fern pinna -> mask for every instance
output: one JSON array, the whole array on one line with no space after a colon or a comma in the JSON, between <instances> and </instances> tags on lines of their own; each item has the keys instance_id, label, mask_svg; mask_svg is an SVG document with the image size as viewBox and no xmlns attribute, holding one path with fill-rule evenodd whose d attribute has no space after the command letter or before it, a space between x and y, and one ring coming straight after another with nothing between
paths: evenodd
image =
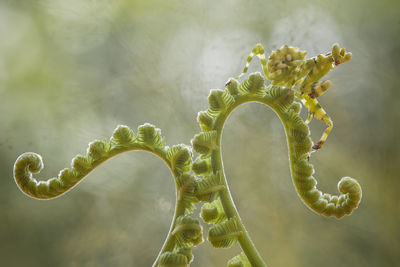
<instances>
[{"instance_id":1,"label":"fern pinna","mask_svg":"<svg viewBox=\"0 0 400 267\"><path fill-rule=\"evenodd\" d=\"M333 122L318 102L316 98L326 92L331 85L331 81L319 81L334 67L351 59L351 54L335 44L330 53L305 60L306 53L294 47L284 46L275 51L266 59L263 47L258 43L251 53L242 74L228 80L224 89L211 90L208 100L209 108L198 113L197 120L202 131L195 135L190 146L181 144L167 147L160 129L148 123L138 127L136 135L129 127L120 125L115 130L110 139L97 140L90 143L86 155L78 155L72 160L71 167L62 170L57 177L42 181L38 181L31 176L43 169L43 162L40 155L30 152L22 154L16 161L14 168L14 178L21 191L34 198L49 199L57 197L67 192L99 165L114 156L127 151L139 150L151 152L161 158L172 171L176 188L176 206L169 233L159 254L155 260L153 266L166 267L189 266L193 259L192 248L203 242L203 231L200 220L193 216L194 204L202 201L201 216L204 221L212 225L208 233L208 239L215 248L228 248L239 242L243 252L229 261L227 266L266 266L245 228L232 199L224 172L221 151L221 137L225 121L234 109L243 104L250 102L256 102L266 105L274 111L280 119L285 129L288 147L292 180L299 196L306 205L318 214L340 218L351 213L358 207L362 194L360 185L354 178L343 177L338 184L339 195L333 195L321 192L316 186L317 182L314 176L314 166L308 163L312 153L321 148L333 127ZM308 125L314 117L321 120L328 126L319 141L313 146ZM260 59L264 76L259 73L252 73L242 81L238 80L245 74L254 55ZM305 121L299 116L302 104L308 109L308 116ZM193 160L193 150L199 155ZM267 86L265 79L272 81Z\"/></svg>"}]
</instances>

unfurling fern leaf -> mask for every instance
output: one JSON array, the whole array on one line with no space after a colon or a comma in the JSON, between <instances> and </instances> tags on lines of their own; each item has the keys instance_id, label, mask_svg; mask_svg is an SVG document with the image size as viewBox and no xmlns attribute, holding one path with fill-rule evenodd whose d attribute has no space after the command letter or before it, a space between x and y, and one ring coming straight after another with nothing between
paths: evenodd
<instances>
[{"instance_id":1,"label":"unfurling fern leaf","mask_svg":"<svg viewBox=\"0 0 400 267\"><path fill-rule=\"evenodd\" d=\"M107 158L109 155L111 149L111 145L109 141L107 140L104 141L96 140L92 142L89 145L87 152L88 156L89 156L95 161L101 161Z\"/></svg>"},{"instance_id":2,"label":"unfurling fern leaf","mask_svg":"<svg viewBox=\"0 0 400 267\"><path fill-rule=\"evenodd\" d=\"M43 168L43 162L41 156L35 153L28 152L23 154L18 157L15 163L14 168L14 175L15 181L22 192L28 195L33 197L37 197L36 187L37 181L32 177L32 173L36 173L40 172Z\"/></svg>"},{"instance_id":3,"label":"unfurling fern leaf","mask_svg":"<svg viewBox=\"0 0 400 267\"><path fill-rule=\"evenodd\" d=\"M160 257L158 261L158 266L161 267L185 267L189 266L188 263L187 257L184 255L178 253L170 252L164 252L164 253L160 255Z\"/></svg>"},{"instance_id":4,"label":"unfurling fern leaf","mask_svg":"<svg viewBox=\"0 0 400 267\"><path fill-rule=\"evenodd\" d=\"M303 177L297 177L293 180L296 188L298 191L302 191L303 192L308 191L315 187L317 185L317 181L316 180L313 176L310 176L305 178Z\"/></svg>"},{"instance_id":5,"label":"unfurling fern leaf","mask_svg":"<svg viewBox=\"0 0 400 267\"><path fill-rule=\"evenodd\" d=\"M190 264L192 261L193 260L192 247L179 247L181 248L177 249L177 253L186 256L188 264Z\"/></svg>"},{"instance_id":6,"label":"unfurling fern leaf","mask_svg":"<svg viewBox=\"0 0 400 267\"><path fill-rule=\"evenodd\" d=\"M228 90L231 95L234 96L238 95L239 93L239 81L238 83L237 79L232 78L231 77L225 85L226 90Z\"/></svg>"},{"instance_id":7,"label":"unfurling fern leaf","mask_svg":"<svg viewBox=\"0 0 400 267\"><path fill-rule=\"evenodd\" d=\"M214 120L208 113L204 111L200 111L198 114L197 119L198 122L202 131L209 131L212 129Z\"/></svg>"},{"instance_id":8,"label":"unfurling fern leaf","mask_svg":"<svg viewBox=\"0 0 400 267\"><path fill-rule=\"evenodd\" d=\"M195 219L188 215L179 216L176 221L175 227L172 233L175 237L180 247L189 247L200 244L203 240L202 235L202 228L200 224L199 220Z\"/></svg>"},{"instance_id":9,"label":"unfurling fern leaf","mask_svg":"<svg viewBox=\"0 0 400 267\"><path fill-rule=\"evenodd\" d=\"M289 137L291 137L294 141L298 142L302 142L305 137L309 136L310 132L308 127L299 116L297 111L291 108L294 106L292 105L287 113L285 113L285 116L287 120L286 123L288 129Z\"/></svg>"},{"instance_id":10,"label":"unfurling fern leaf","mask_svg":"<svg viewBox=\"0 0 400 267\"><path fill-rule=\"evenodd\" d=\"M179 194L178 199L181 204L188 213L191 213L195 208L194 204L198 202L199 201L196 196L195 194L196 186L195 178L191 175L187 173L185 173L176 178L176 181L179 188Z\"/></svg>"},{"instance_id":11,"label":"unfurling fern leaf","mask_svg":"<svg viewBox=\"0 0 400 267\"><path fill-rule=\"evenodd\" d=\"M112 135L111 141L113 145L117 148L121 147L125 147L131 145L134 141L135 136L133 131L127 126L123 125L118 125L116 129L114 131Z\"/></svg>"},{"instance_id":12,"label":"unfurling fern leaf","mask_svg":"<svg viewBox=\"0 0 400 267\"><path fill-rule=\"evenodd\" d=\"M160 150L164 149L164 139L161 135L161 130L153 125L148 123L145 123L145 124L138 127L138 133L137 138L138 142L142 143L151 148Z\"/></svg>"},{"instance_id":13,"label":"unfurling fern leaf","mask_svg":"<svg viewBox=\"0 0 400 267\"><path fill-rule=\"evenodd\" d=\"M295 162L292 169L294 176L300 178L305 178L309 177L314 173L314 169L312 165L308 163L308 161L304 159L300 159Z\"/></svg>"},{"instance_id":14,"label":"unfurling fern leaf","mask_svg":"<svg viewBox=\"0 0 400 267\"><path fill-rule=\"evenodd\" d=\"M135 142L133 131L128 126L119 125L114 132L109 142L108 140L102 141L96 140L90 143L87 152L87 156L78 155L71 161L72 168L66 168L62 170L56 178L52 178L46 181L38 181L32 177L32 174L40 171L43 167L43 162L41 156L35 153L27 152L18 157L14 166L14 179L22 191L28 195L35 198L44 199L54 198L68 191L73 187L103 161L121 152L133 150L146 150L159 156L167 162L163 144L163 139L160 135L160 131L150 124L146 124L140 127L140 138L138 138L139 143ZM182 162L182 153L180 158L175 158L174 165L179 170L178 164L185 171L190 171L190 164L187 166Z\"/></svg>"},{"instance_id":15,"label":"unfurling fern leaf","mask_svg":"<svg viewBox=\"0 0 400 267\"><path fill-rule=\"evenodd\" d=\"M46 181L38 181L32 177L32 173L39 173L44 167L41 156L35 153L28 152L19 156L14 166L14 178L21 191L32 197L40 199L46 199L53 198L65 192L69 188L75 185L79 180L76 170L66 169L60 172L59 178L53 178Z\"/></svg>"},{"instance_id":16,"label":"unfurling fern leaf","mask_svg":"<svg viewBox=\"0 0 400 267\"><path fill-rule=\"evenodd\" d=\"M201 216L205 222L214 224L219 223L225 220L226 220L226 215L223 208L222 204L219 198L218 198L210 203L206 203L202 206L201 211Z\"/></svg>"},{"instance_id":17,"label":"unfurling fern leaf","mask_svg":"<svg viewBox=\"0 0 400 267\"><path fill-rule=\"evenodd\" d=\"M252 267L251 263L248 260L248 259L244 253L242 251L242 253L236 256L230 260L229 259L228 266L229 267Z\"/></svg>"},{"instance_id":18,"label":"unfurling fern leaf","mask_svg":"<svg viewBox=\"0 0 400 267\"><path fill-rule=\"evenodd\" d=\"M213 89L210 93L208 100L210 107L207 111L210 115L214 117L218 116L219 113L224 111L232 105L235 101L234 97L229 93L229 91L217 89Z\"/></svg>"},{"instance_id":19,"label":"unfurling fern leaf","mask_svg":"<svg viewBox=\"0 0 400 267\"><path fill-rule=\"evenodd\" d=\"M284 112L290 108L294 100L294 95L293 91L287 88L279 87L271 85L268 85L266 91L267 89L267 94L265 97L268 102L277 110L283 113Z\"/></svg>"},{"instance_id":20,"label":"unfurling fern leaf","mask_svg":"<svg viewBox=\"0 0 400 267\"><path fill-rule=\"evenodd\" d=\"M310 137L306 137L301 141L296 141L292 140L290 144L289 142L289 147L293 149L293 158L296 159L304 158L308 158L310 152L312 147L312 142ZM306 157L303 156L307 155L306 156Z\"/></svg>"},{"instance_id":21,"label":"unfurling fern leaf","mask_svg":"<svg viewBox=\"0 0 400 267\"><path fill-rule=\"evenodd\" d=\"M177 175L176 182L180 190L185 191L192 191L194 192L196 187L195 178L194 176L188 173L183 173L182 175L178 176Z\"/></svg>"},{"instance_id":22,"label":"unfurling fern leaf","mask_svg":"<svg viewBox=\"0 0 400 267\"><path fill-rule=\"evenodd\" d=\"M292 129L303 133L303 136L308 136L309 134L309 129L308 127L301 118L296 111L292 109L293 105L292 103L292 105L287 113L285 113L286 125L288 126L289 130L293 130Z\"/></svg>"},{"instance_id":23,"label":"unfurling fern leaf","mask_svg":"<svg viewBox=\"0 0 400 267\"><path fill-rule=\"evenodd\" d=\"M266 92L265 89L264 83L265 81L261 74L257 72L257 73L250 74L248 78L246 79L240 84L238 89L240 94L244 95L251 94L255 95L264 96Z\"/></svg>"},{"instance_id":24,"label":"unfurling fern leaf","mask_svg":"<svg viewBox=\"0 0 400 267\"><path fill-rule=\"evenodd\" d=\"M302 107L300 103L296 102L292 102L294 103L290 106L289 110L293 112L293 113L298 115L300 112Z\"/></svg>"},{"instance_id":25,"label":"unfurling fern leaf","mask_svg":"<svg viewBox=\"0 0 400 267\"><path fill-rule=\"evenodd\" d=\"M326 193L324 194L316 188L316 180L312 176L307 178L295 178L294 181L297 191L304 202L312 209L318 213L327 216L334 216L338 218L351 214L353 210L357 208L362 197L362 192L359 183L354 179L349 177L345 177L340 180L338 184L338 189L341 194L338 196L331 195Z\"/></svg>"},{"instance_id":26,"label":"unfurling fern leaf","mask_svg":"<svg viewBox=\"0 0 400 267\"><path fill-rule=\"evenodd\" d=\"M178 176L185 172L189 171L191 166L192 159L192 155L190 147L183 145L175 145L167 150L166 157L170 162L171 166L172 169L175 175Z\"/></svg>"},{"instance_id":27,"label":"unfurling fern leaf","mask_svg":"<svg viewBox=\"0 0 400 267\"><path fill-rule=\"evenodd\" d=\"M201 154L207 154L217 147L216 140L217 135L216 131L211 131L207 132L202 132L194 136L193 140L192 138L192 143L193 149L197 152Z\"/></svg>"},{"instance_id":28,"label":"unfurling fern leaf","mask_svg":"<svg viewBox=\"0 0 400 267\"><path fill-rule=\"evenodd\" d=\"M74 169L64 168L66 169L61 170L59 174L60 181L61 181L63 185L68 186L72 186L76 184L80 179L80 177Z\"/></svg>"},{"instance_id":29,"label":"unfurling fern leaf","mask_svg":"<svg viewBox=\"0 0 400 267\"><path fill-rule=\"evenodd\" d=\"M231 247L236 243L238 236L242 234L242 231L239 230L237 223L235 218L230 218L230 219L224 222L217 224L210 228L209 233L208 239L212 244L214 247L221 248L229 248Z\"/></svg>"},{"instance_id":30,"label":"unfurling fern leaf","mask_svg":"<svg viewBox=\"0 0 400 267\"><path fill-rule=\"evenodd\" d=\"M192 165L192 169L195 174L207 174L211 172L212 170L211 162L211 158L209 157L199 157Z\"/></svg>"},{"instance_id":31,"label":"unfurling fern leaf","mask_svg":"<svg viewBox=\"0 0 400 267\"><path fill-rule=\"evenodd\" d=\"M213 174L204 178L197 179L196 182L196 189L195 194L197 198L201 201L207 201L207 202L211 201L215 199L217 193L221 190L225 188L225 186L221 184L221 178L220 173L216 173L218 174Z\"/></svg>"},{"instance_id":32,"label":"unfurling fern leaf","mask_svg":"<svg viewBox=\"0 0 400 267\"><path fill-rule=\"evenodd\" d=\"M93 170L91 159L87 157L81 156L83 155L79 155L72 159L72 166L77 173L81 176L83 176L87 174L92 168Z\"/></svg>"}]
</instances>

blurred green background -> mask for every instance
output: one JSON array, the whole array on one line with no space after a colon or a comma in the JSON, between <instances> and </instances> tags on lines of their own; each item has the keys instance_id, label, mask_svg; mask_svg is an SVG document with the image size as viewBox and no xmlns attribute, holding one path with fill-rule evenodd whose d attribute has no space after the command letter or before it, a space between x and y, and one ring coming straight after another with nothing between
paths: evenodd
<instances>
[{"instance_id":1,"label":"blurred green background","mask_svg":"<svg viewBox=\"0 0 400 267\"><path fill-rule=\"evenodd\" d=\"M363 197L360 207L349 217L338 220L319 216L310 211L297 196L290 178L285 135L277 116L269 109L257 104L245 105L236 110L227 122L223 138L224 164L234 199L251 236L269 266L398 266L400 259L400 211L399 204L400 176L400 111L399 69L400 51L400 1L295 1L208 1L48 0L0 0L0 266L151 266L168 231L175 200L174 184L168 168L155 156L142 152L124 154L102 165L68 194L51 201L40 201L29 198L19 191L12 177L14 160L24 151L33 151L43 155L45 168L37 178L50 178L69 165L73 155L84 154L89 141L109 137L117 124L125 124L134 129L145 122L150 122L161 128L168 144L188 143L199 129L195 119L197 112L207 108L207 96L210 88L222 88L229 77L239 74L251 49L260 41L269 52L285 44L297 46L312 56L329 51L335 41L353 53L353 60L328 74L334 85L319 101L334 121L335 126L324 148L312 157L321 190L337 194L336 184L343 175L357 178L363 189ZM214 249L206 242L194 249L195 260L192 266L225 266L227 261L240 251L237 245L232 250ZM317 141L325 127L320 121L312 121L312 139ZM259 63L255 61L249 71L261 71Z\"/></svg>"}]
</instances>

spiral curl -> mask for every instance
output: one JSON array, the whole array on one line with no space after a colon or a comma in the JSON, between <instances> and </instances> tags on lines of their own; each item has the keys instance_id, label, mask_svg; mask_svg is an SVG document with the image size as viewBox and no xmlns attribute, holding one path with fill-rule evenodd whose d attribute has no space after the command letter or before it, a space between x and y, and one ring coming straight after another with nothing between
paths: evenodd
<instances>
[{"instance_id":1,"label":"spiral curl","mask_svg":"<svg viewBox=\"0 0 400 267\"><path fill-rule=\"evenodd\" d=\"M225 90L213 90L221 96L220 101L212 101L209 108L212 112L200 112L198 118L207 114L208 127L205 127L204 119L198 119L202 131L193 138L192 143L195 150L201 155L193 167L196 173L203 176L204 181L208 181L210 189L212 187L210 181L210 170L218 170L211 158L213 151L220 150L220 137L222 130L223 122L236 107L246 102L260 102L272 108L281 119L285 129L289 151L290 165L292 180L299 196L306 205L318 214L340 218L349 214L358 207L362 194L361 188L357 181L348 177L341 179L338 185L340 195L332 195L324 193L317 189L317 181L313 176L315 172L313 165L309 164L309 160L312 150L312 144L309 127L300 116L301 105L295 101L293 90L280 86L273 85L265 86L264 81L260 73L253 73L241 83L234 79L230 79L226 84ZM200 200L208 202L202 207L202 217L209 223L219 220L217 224L229 222L222 207L216 204L219 199L213 194L218 192L214 190L197 196ZM208 161L212 166L208 167ZM216 182L214 186L220 183ZM218 102L217 106L214 102Z\"/></svg>"},{"instance_id":2,"label":"spiral curl","mask_svg":"<svg viewBox=\"0 0 400 267\"><path fill-rule=\"evenodd\" d=\"M189 151L182 145L174 149L175 153L186 151L179 159L174 158L171 152L165 150L164 140L159 129L148 123L139 127L139 134L136 139L133 132L129 127L122 125L118 126L109 140L96 140L90 143L85 156L79 155L72 159L71 168L62 169L57 177L49 179L46 181L38 181L32 177L32 173L39 173L44 167L43 161L41 156L32 152L28 152L24 153L17 158L14 167L14 178L21 191L34 198L43 199L49 199L54 198L67 192L99 165L108 159L120 153L133 150L144 150L154 153L167 162L168 166L178 173L190 169L191 155Z\"/></svg>"},{"instance_id":3,"label":"spiral curl","mask_svg":"<svg viewBox=\"0 0 400 267\"><path fill-rule=\"evenodd\" d=\"M79 155L72 160L71 167L62 170L57 177L42 181L35 180L32 174L40 172L44 168L42 157L36 153L30 152L25 153L18 157L14 166L14 178L21 191L31 197L39 199L49 199L57 197L69 191L95 168L108 159L123 152L134 150L143 150L155 154L164 160L174 175L178 194L176 210L169 235L155 263L159 266L172 267L188 266L192 259L191 248L202 242L202 229L198 221L188 215L195 209L194 204L199 201L196 195L197 186L195 178L189 173L192 168L192 148L184 145L177 145L170 147L165 146L163 137L160 130L153 125L147 123L138 127L138 133L137 137L129 127L121 125L116 128L109 140L96 140L90 143L85 156Z\"/></svg>"}]
</instances>

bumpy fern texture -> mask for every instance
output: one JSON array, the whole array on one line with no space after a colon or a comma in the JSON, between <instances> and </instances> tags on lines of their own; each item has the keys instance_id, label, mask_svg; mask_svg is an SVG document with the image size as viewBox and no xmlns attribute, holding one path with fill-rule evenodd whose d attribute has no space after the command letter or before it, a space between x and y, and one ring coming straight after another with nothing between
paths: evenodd
<instances>
[{"instance_id":1,"label":"bumpy fern texture","mask_svg":"<svg viewBox=\"0 0 400 267\"><path fill-rule=\"evenodd\" d=\"M201 216L203 221L212 225L208 232L208 240L215 248L230 248L238 241L243 252L229 261L227 266L266 266L263 260L252 242L236 209L229 191L223 167L221 152L221 136L224 124L229 115L236 107L249 102L259 102L272 109L281 120L286 133L290 162L292 180L299 196L307 206L318 214L340 218L353 212L358 206L362 196L360 184L351 177L343 177L338 184L339 195L333 195L321 192L316 186L317 182L314 176L314 166L309 163L312 153L321 148L325 142L333 126L332 121L316 99L331 86L331 81L319 81L322 77L335 67L350 60L352 55L335 44L329 53L306 60L306 53L294 47L284 46L272 52L267 60L262 46L258 44L251 53L242 74L228 80L224 89L211 90L208 100L209 108L198 113L197 120L202 131L195 135L190 146L181 144L172 146L167 146L159 128L147 123L138 127L136 135L128 126L119 125L110 138L91 142L85 155L78 155L72 160L71 167L61 170L57 177L46 180L37 181L32 174L40 172L43 167L43 162L40 155L30 152L22 154L16 161L14 168L14 178L21 191L34 198L43 199L55 198L69 191L95 168L111 157L127 151L140 150L151 152L161 158L171 170L176 187L176 203L174 215L168 236L153 266L166 267L189 266L193 259L192 248L203 242L203 230L200 220L193 216L194 204L202 201ZM313 146L308 125L314 117L324 122L327 126L320 140ZM263 73L252 73L241 82L240 78L246 73L253 56L259 57ZM306 121L299 116L302 105L309 110ZM192 149L197 154L194 160Z\"/></svg>"}]
</instances>

